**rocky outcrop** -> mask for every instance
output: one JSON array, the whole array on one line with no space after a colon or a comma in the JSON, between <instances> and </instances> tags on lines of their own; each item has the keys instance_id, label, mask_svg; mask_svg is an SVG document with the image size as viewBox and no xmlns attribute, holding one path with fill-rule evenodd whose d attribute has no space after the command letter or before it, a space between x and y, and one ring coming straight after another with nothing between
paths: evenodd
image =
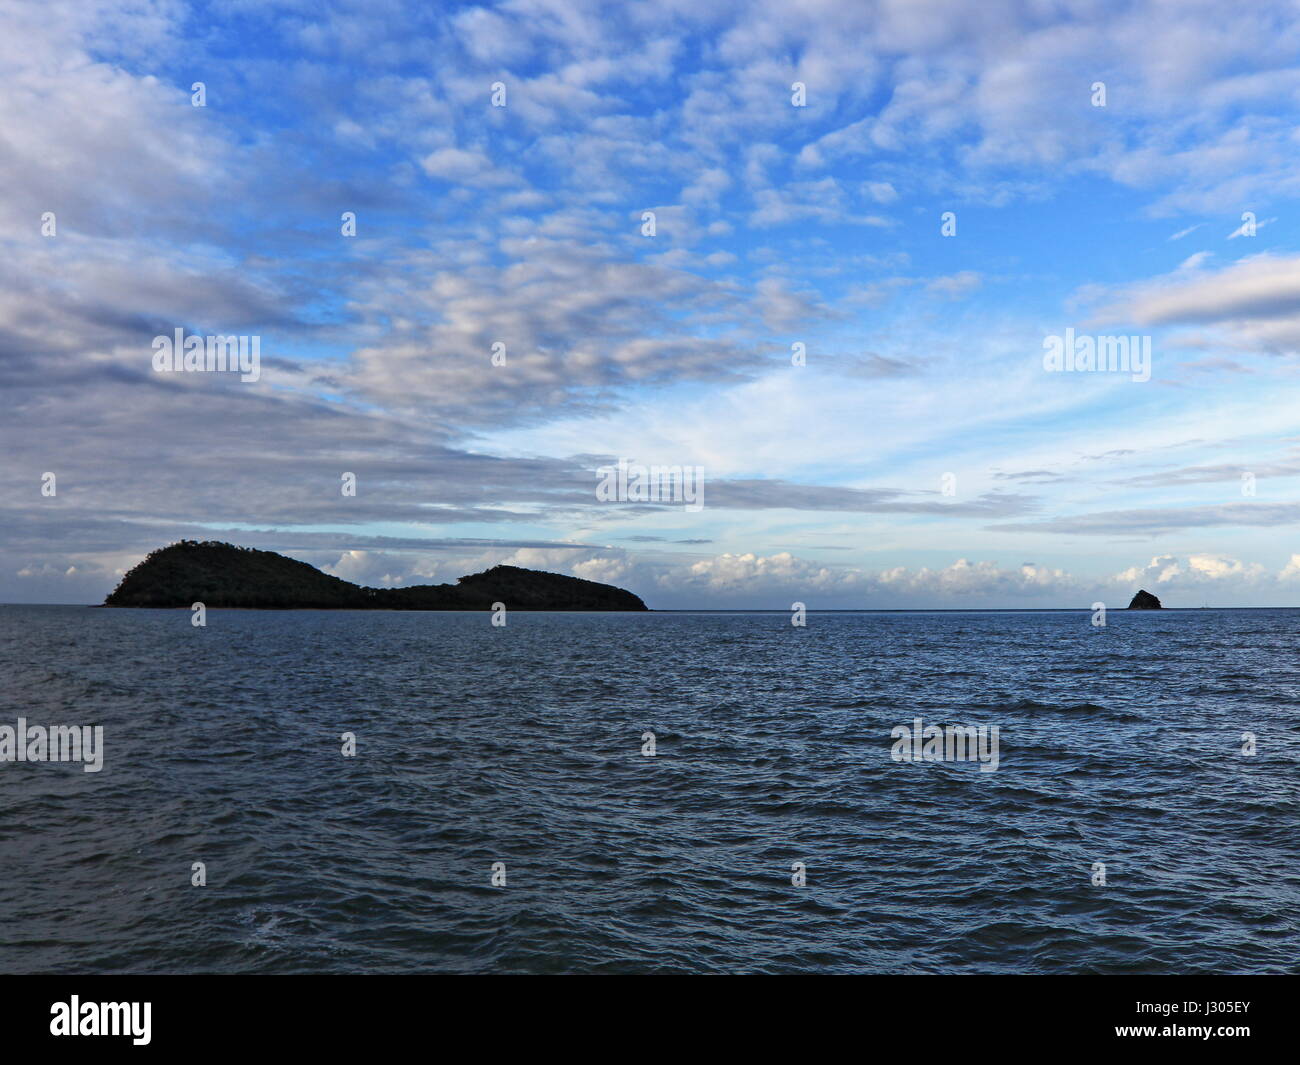
<instances>
[{"instance_id":1,"label":"rocky outcrop","mask_svg":"<svg viewBox=\"0 0 1300 1065\"><path fill-rule=\"evenodd\" d=\"M646 611L646 605L635 594L616 587L569 576L504 565L458 579L458 583L381 589L365 588L323 573L306 563L274 553L217 542L182 541L151 553L125 576L103 605L113 607L189 607L197 601L211 608L296 609L487 610L500 601L510 610L572 611Z\"/></svg>"},{"instance_id":2,"label":"rocky outcrop","mask_svg":"<svg viewBox=\"0 0 1300 1065\"><path fill-rule=\"evenodd\" d=\"M1154 610L1162 608L1160 601L1156 596L1144 590L1139 590L1130 602L1128 609L1133 610Z\"/></svg>"}]
</instances>

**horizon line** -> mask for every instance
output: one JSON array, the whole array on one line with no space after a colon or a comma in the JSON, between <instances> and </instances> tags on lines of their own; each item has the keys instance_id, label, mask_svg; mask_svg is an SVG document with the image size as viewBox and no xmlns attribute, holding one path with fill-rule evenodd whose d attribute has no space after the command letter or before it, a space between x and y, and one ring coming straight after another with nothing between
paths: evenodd
<instances>
[{"instance_id":1,"label":"horizon line","mask_svg":"<svg viewBox=\"0 0 1300 1065\"><path fill-rule=\"evenodd\" d=\"M805 614L899 613L991 613L1092 612L1092 606L1073 607L901 607L805 608ZM523 613L620 613L641 614L648 613L791 614L789 607L765 608L693 607L681 608L647 608L643 611L522 610ZM321 608L209 607L208 610L239 610L272 613L311 611L337 613L448 613L459 614L481 612L472 610L412 610L376 608ZM1300 610L1300 605L1272 606L1194 606L1172 607L1163 605L1155 609L1120 607L1109 609L1107 613L1151 614L1165 612L1186 612L1208 610ZM105 603L3 602L0 607L33 606L50 607L105 608ZM191 608L182 607L115 607L109 609L140 610L187 610Z\"/></svg>"}]
</instances>

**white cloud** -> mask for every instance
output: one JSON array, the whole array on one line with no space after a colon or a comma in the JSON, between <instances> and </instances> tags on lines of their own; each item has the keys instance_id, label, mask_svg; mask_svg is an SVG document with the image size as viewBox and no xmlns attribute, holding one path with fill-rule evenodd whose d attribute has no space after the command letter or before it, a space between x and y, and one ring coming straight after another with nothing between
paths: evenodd
<instances>
[{"instance_id":1,"label":"white cloud","mask_svg":"<svg viewBox=\"0 0 1300 1065\"><path fill-rule=\"evenodd\" d=\"M1009 570L990 560L974 562L961 558L943 568L892 567L877 571L813 563L785 551L768 556L726 553L692 564L685 574L668 573L659 579L662 587L680 580L719 596L744 595L751 599L815 596L841 603L848 599L863 607L900 604L965 603L972 605L1036 598L1053 598L1058 604L1078 595L1078 583L1063 570L1026 563Z\"/></svg>"},{"instance_id":2,"label":"white cloud","mask_svg":"<svg viewBox=\"0 0 1300 1065\"><path fill-rule=\"evenodd\" d=\"M1300 350L1300 256L1285 256L1266 253L1245 258L1217 270L1203 269L1204 255L1187 260L1177 272L1121 289L1097 314L1098 321L1135 323L1140 326L1199 324L1217 326L1236 342L1269 352Z\"/></svg>"},{"instance_id":3,"label":"white cloud","mask_svg":"<svg viewBox=\"0 0 1300 1065\"><path fill-rule=\"evenodd\" d=\"M1271 579L1267 571L1261 564L1247 562L1221 555L1200 553L1182 557L1171 555L1154 556L1145 566L1135 566L1114 575L1110 582L1126 587L1137 585L1166 587L1176 589L1214 584L1253 585ZM1277 577L1286 575L1284 570Z\"/></svg>"},{"instance_id":4,"label":"white cloud","mask_svg":"<svg viewBox=\"0 0 1300 1065\"><path fill-rule=\"evenodd\" d=\"M433 152L425 156L420 163L423 170L430 176L451 182L484 186L489 185L509 184L518 180L514 175L497 169L494 163L482 152L448 147Z\"/></svg>"},{"instance_id":5,"label":"white cloud","mask_svg":"<svg viewBox=\"0 0 1300 1065\"><path fill-rule=\"evenodd\" d=\"M336 562L321 566L323 571L344 580L367 587L392 587L421 583L434 583L438 565L429 559L415 555L359 550L350 550L342 553Z\"/></svg>"}]
</instances>

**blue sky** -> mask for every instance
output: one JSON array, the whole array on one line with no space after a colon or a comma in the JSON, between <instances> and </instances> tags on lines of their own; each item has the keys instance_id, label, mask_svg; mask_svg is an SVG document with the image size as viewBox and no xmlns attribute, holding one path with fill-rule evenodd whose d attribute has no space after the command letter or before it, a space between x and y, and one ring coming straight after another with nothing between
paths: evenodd
<instances>
[{"instance_id":1,"label":"blue sky","mask_svg":"<svg viewBox=\"0 0 1300 1065\"><path fill-rule=\"evenodd\" d=\"M1292 4L1253 4L1231 15L1212 3L565 3L491 5L172 3L15 5L0 15L0 172L4 178L0 369L5 395L0 601L95 602L150 548L180 537L213 537L290 553L362 584L423 584L507 562L620 583L658 607L982 607L1123 605L1140 585L1175 605L1300 605L1296 350L1300 342L1300 256L1293 205L1300 192L1300 22ZM151 340L174 331L261 336L261 379L153 372ZM596 500L597 467L619 460L703 468L705 509ZM1044 338L1074 334L1151 338L1151 376L1045 371ZM357 496L340 495L342 472L357 474ZM41 495L43 473L57 474L57 494Z\"/></svg>"}]
</instances>

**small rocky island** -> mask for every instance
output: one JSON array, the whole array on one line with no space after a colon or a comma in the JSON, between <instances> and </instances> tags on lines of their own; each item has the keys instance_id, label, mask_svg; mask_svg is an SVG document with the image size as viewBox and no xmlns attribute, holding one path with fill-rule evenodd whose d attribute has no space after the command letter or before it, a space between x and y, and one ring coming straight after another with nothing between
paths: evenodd
<instances>
[{"instance_id":1,"label":"small rocky island","mask_svg":"<svg viewBox=\"0 0 1300 1065\"><path fill-rule=\"evenodd\" d=\"M1144 590L1139 590L1130 602L1128 609L1133 610L1157 610L1162 608L1160 601L1156 596Z\"/></svg>"},{"instance_id":2,"label":"small rocky island","mask_svg":"<svg viewBox=\"0 0 1300 1065\"><path fill-rule=\"evenodd\" d=\"M634 594L620 588L574 577L504 565L458 579L457 583L379 589L365 588L329 575L304 562L271 552L217 542L182 541L154 551L128 572L103 605L110 607L188 608L198 601L211 608L289 609L486 610L499 602L511 610L560 611L647 611L644 602Z\"/></svg>"}]
</instances>

